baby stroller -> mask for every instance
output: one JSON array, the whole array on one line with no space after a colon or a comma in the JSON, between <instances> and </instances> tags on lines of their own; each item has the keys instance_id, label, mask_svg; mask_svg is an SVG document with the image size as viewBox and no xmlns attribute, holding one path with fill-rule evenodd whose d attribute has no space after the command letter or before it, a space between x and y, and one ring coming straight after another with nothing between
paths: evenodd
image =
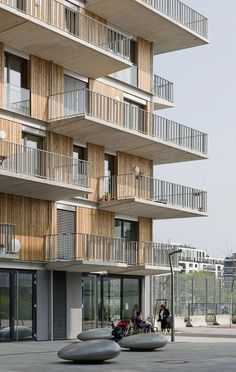
<instances>
[{"instance_id":1,"label":"baby stroller","mask_svg":"<svg viewBox=\"0 0 236 372\"><path fill-rule=\"evenodd\" d=\"M114 336L114 340L117 342L121 340L124 337L128 336L130 333L130 321L128 320L121 320L123 321L119 321L114 327L112 331L112 335Z\"/></svg>"}]
</instances>

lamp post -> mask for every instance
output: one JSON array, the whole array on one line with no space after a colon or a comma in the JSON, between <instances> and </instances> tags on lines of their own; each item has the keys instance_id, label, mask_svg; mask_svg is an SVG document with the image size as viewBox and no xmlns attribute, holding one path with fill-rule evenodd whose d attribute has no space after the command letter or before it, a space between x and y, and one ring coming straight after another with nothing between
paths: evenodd
<instances>
[{"instance_id":1,"label":"lamp post","mask_svg":"<svg viewBox=\"0 0 236 372\"><path fill-rule=\"evenodd\" d=\"M172 263L171 256L175 255L176 254L180 253L183 251L180 249L178 250L176 250L169 253L169 262L171 274L171 317L172 321L171 330L171 341L174 342L175 340L175 324L174 320L175 316L174 311L174 276Z\"/></svg>"}]
</instances>

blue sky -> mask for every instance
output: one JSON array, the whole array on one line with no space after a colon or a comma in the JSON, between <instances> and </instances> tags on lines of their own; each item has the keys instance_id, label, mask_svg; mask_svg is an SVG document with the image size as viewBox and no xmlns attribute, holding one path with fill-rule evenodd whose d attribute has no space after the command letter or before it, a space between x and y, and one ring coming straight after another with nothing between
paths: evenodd
<instances>
[{"instance_id":1,"label":"blue sky","mask_svg":"<svg viewBox=\"0 0 236 372\"><path fill-rule=\"evenodd\" d=\"M158 111L159 114L180 123L201 130L209 135L209 160L205 160L176 164L156 166L154 175L158 178L208 191L208 218L199 218L179 219L158 221L154 223L154 240L164 242L168 241L190 245L201 249L205 249L209 254L222 257L236 250L236 220L235 216L236 204L236 102L236 32L235 28L236 0L228 0L224 2L217 0L184 0L183 2L209 19L209 45L166 54L155 57L154 68L155 73L173 82L175 90L175 108Z\"/></svg>"}]
</instances>

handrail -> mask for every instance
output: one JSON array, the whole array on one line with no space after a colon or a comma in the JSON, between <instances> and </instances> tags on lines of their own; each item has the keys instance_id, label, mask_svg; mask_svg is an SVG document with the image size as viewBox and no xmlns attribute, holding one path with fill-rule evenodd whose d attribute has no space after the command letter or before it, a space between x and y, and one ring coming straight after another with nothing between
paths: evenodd
<instances>
[{"instance_id":1,"label":"handrail","mask_svg":"<svg viewBox=\"0 0 236 372\"><path fill-rule=\"evenodd\" d=\"M142 0L147 4L151 6L157 10L165 14L171 18L182 24L188 28L206 38L208 37L208 22L207 18L191 8L178 0Z\"/></svg>"},{"instance_id":2,"label":"handrail","mask_svg":"<svg viewBox=\"0 0 236 372\"><path fill-rule=\"evenodd\" d=\"M207 135L199 131L175 122L142 109L134 105L108 97L87 89L81 89L57 94L49 96L49 121L54 121L86 115L94 117L119 126L129 130L157 138L184 148L198 152L203 154L207 154Z\"/></svg>"},{"instance_id":3,"label":"handrail","mask_svg":"<svg viewBox=\"0 0 236 372\"><path fill-rule=\"evenodd\" d=\"M45 235L45 259L52 262L61 261L87 261L87 260L100 262L125 263L129 265L138 266L148 265L155 266L169 267L168 259L168 255L174 248L174 246L158 243L145 241L126 241L125 239L108 236L97 235L82 233L64 233L64 234ZM178 259L176 259L173 266L178 266Z\"/></svg>"},{"instance_id":4,"label":"handrail","mask_svg":"<svg viewBox=\"0 0 236 372\"><path fill-rule=\"evenodd\" d=\"M0 140L0 171L4 170L40 178L74 185L79 187L88 188L90 187L91 179L90 170L91 166L90 162L82 160L78 160L68 156L62 155L47 151L33 148L2 140Z\"/></svg>"},{"instance_id":5,"label":"handrail","mask_svg":"<svg viewBox=\"0 0 236 372\"><path fill-rule=\"evenodd\" d=\"M99 201L116 200L131 198L137 198L158 203L180 207L203 212L207 212L207 193L204 191L185 186L180 185L149 177L138 174L125 174L121 175L116 175L109 177L99 177Z\"/></svg>"},{"instance_id":6,"label":"handrail","mask_svg":"<svg viewBox=\"0 0 236 372\"><path fill-rule=\"evenodd\" d=\"M174 84L171 82L159 76L155 75L154 74L154 78L153 93L154 95L167 101L173 103L174 101L174 95L173 90Z\"/></svg>"},{"instance_id":7,"label":"handrail","mask_svg":"<svg viewBox=\"0 0 236 372\"><path fill-rule=\"evenodd\" d=\"M56 0L45 0L41 2L33 0L22 0L18 2L11 0L0 0L0 3L4 4L21 12L39 20L47 24L63 31L75 37L86 41L102 49L115 55L130 61L130 36L106 25L106 24L90 17L63 4Z\"/></svg>"}]
</instances>

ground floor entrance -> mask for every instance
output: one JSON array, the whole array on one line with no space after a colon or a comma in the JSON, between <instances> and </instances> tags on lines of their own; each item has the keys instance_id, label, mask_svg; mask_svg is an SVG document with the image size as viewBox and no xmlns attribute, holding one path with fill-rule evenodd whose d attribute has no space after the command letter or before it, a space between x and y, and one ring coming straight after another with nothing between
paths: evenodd
<instances>
[{"instance_id":1,"label":"ground floor entrance","mask_svg":"<svg viewBox=\"0 0 236 372\"><path fill-rule=\"evenodd\" d=\"M100 327L110 326L112 322L115 322L121 319L126 318L131 319L135 312L136 311L141 309L141 278L135 277L121 277L111 276L93 275L83 275L82 284L82 296L83 310L82 314L83 318L82 328L85 330Z\"/></svg>"},{"instance_id":2,"label":"ground floor entrance","mask_svg":"<svg viewBox=\"0 0 236 372\"><path fill-rule=\"evenodd\" d=\"M32 271L16 270L0 269L0 341L8 341L29 340L35 338L36 330L36 273Z\"/></svg>"}]
</instances>

